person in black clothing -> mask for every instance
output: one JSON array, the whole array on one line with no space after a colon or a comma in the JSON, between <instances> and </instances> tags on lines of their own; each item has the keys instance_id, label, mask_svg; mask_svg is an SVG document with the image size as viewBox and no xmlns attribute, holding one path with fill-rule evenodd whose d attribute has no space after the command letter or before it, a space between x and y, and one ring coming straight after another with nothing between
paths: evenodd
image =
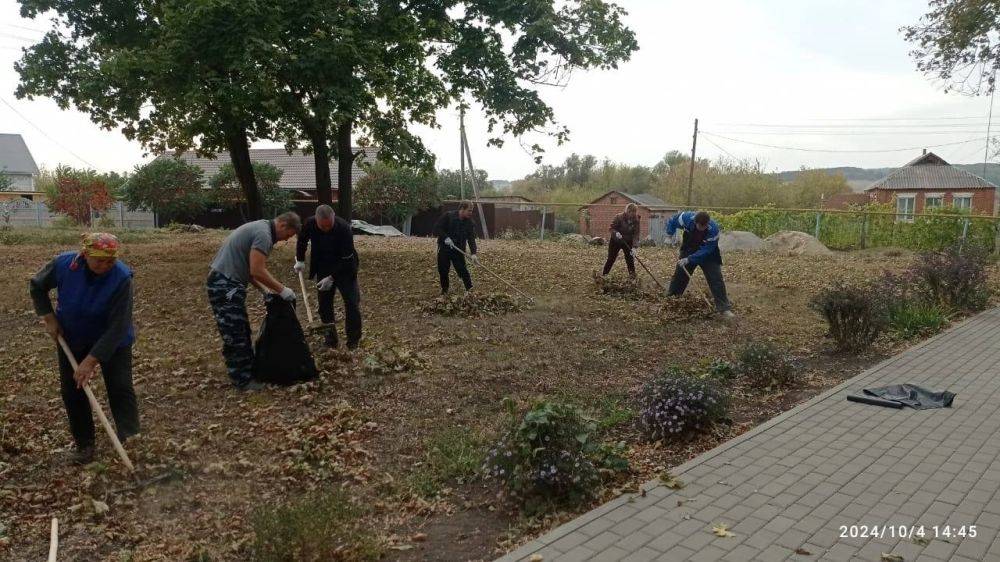
<instances>
[{"instance_id":1,"label":"person in black clothing","mask_svg":"<svg viewBox=\"0 0 1000 562\"><path fill-rule=\"evenodd\" d=\"M350 224L342 218L335 216L333 209L328 205L321 205L316 209L315 216L307 219L298 238L296 249L296 261L294 268L296 274L304 269L307 246L312 244L309 272L309 279L317 279L319 317L324 324L335 324L334 301L334 288L341 293L345 308L345 329L348 349L356 349L362 336L362 322L360 308L360 292L357 276L359 265L359 258L353 243L353 235ZM326 333L326 344L334 349L339 345L335 325Z\"/></svg>"},{"instance_id":2,"label":"person in black clothing","mask_svg":"<svg viewBox=\"0 0 1000 562\"><path fill-rule=\"evenodd\" d=\"M467 292L472 289L472 281L466 265L465 256L458 250L465 251L467 244L472 263L478 264L477 250L474 225L471 219L473 212L471 203L466 201L461 203L457 211L450 211L443 214L435 225L433 232L438 241L437 264L442 294L447 294L449 289L449 270L453 265L456 272L461 279Z\"/></svg>"},{"instance_id":3,"label":"person in black clothing","mask_svg":"<svg viewBox=\"0 0 1000 562\"><path fill-rule=\"evenodd\" d=\"M603 275L607 275L613 266L620 251L624 253L625 259L630 278L635 278L636 274L634 262L636 242L640 234L640 221L635 203L629 203L623 212L615 216L610 227L610 237L608 247L608 256L603 271Z\"/></svg>"}]
</instances>

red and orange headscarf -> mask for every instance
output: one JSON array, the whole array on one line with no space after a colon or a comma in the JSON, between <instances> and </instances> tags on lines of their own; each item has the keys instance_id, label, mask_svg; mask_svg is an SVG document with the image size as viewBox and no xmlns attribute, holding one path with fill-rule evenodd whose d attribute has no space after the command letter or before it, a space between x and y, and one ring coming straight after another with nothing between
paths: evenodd
<instances>
[{"instance_id":1,"label":"red and orange headscarf","mask_svg":"<svg viewBox=\"0 0 1000 562\"><path fill-rule=\"evenodd\" d=\"M115 258L119 257L121 246L117 237L114 234L97 232L99 233L87 233L82 235L82 247L81 254L98 258Z\"/></svg>"}]
</instances>

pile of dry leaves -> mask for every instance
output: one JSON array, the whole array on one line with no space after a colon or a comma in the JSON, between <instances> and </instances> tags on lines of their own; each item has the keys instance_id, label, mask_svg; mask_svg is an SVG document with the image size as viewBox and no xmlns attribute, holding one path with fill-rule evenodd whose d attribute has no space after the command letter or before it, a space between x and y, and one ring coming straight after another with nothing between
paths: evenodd
<instances>
[{"instance_id":1,"label":"pile of dry leaves","mask_svg":"<svg viewBox=\"0 0 1000 562\"><path fill-rule=\"evenodd\" d=\"M470 291L460 295L442 295L425 304L421 310L426 314L435 314L445 316L475 317L482 316L497 316L522 310L523 308L519 301L509 294L505 293L482 293Z\"/></svg>"}]
</instances>

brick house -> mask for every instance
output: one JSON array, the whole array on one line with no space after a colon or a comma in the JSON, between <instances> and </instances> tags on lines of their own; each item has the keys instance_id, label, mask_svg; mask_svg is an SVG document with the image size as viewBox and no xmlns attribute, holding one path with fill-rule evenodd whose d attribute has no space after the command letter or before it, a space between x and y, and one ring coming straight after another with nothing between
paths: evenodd
<instances>
[{"instance_id":1,"label":"brick house","mask_svg":"<svg viewBox=\"0 0 1000 562\"><path fill-rule=\"evenodd\" d=\"M955 168L934 153L925 151L922 155L873 184L864 191L874 200L883 204L893 204L902 220L913 220L913 213L921 213L932 208L950 207L970 210L973 215L995 215L997 186L974 174Z\"/></svg>"},{"instance_id":2,"label":"brick house","mask_svg":"<svg viewBox=\"0 0 1000 562\"><path fill-rule=\"evenodd\" d=\"M665 235L665 224L669 217L681 210L680 206L668 204L656 197L648 194L630 194L614 190L599 197L587 205L580 208L579 233L593 236L608 237L610 226L615 216L623 211L627 204L635 202L640 220L640 239L652 238L659 243Z\"/></svg>"}]
</instances>

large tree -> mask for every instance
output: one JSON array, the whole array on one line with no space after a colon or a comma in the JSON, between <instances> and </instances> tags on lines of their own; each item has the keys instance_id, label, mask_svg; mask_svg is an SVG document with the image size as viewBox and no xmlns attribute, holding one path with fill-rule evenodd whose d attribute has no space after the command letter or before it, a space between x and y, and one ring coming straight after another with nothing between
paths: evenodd
<instances>
[{"instance_id":1,"label":"large tree","mask_svg":"<svg viewBox=\"0 0 1000 562\"><path fill-rule=\"evenodd\" d=\"M136 166L132 174L121 188L121 198L131 210L140 209L147 209L168 220L189 219L205 210L207 202L204 186L203 170L199 167L176 158L158 158L142 166Z\"/></svg>"},{"instance_id":2,"label":"large tree","mask_svg":"<svg viewBox=\"0 0 1000 562\"><path fill-rule=\"evenodd\" d=\"M920 22L902 29L907 40L916 46L911 53L921 71L944 81L946 89L974 95L991 93L995 86L996 72L1000 67L1000 0L930 0L928 13L924 15Z\"/></svg>"},{"instance_id":3,"label":"large tree","mask_svg":"<svg viewBox=\"0 0 1000 562\"><path fill-rule=\"evenodd\" d=\"M192 150L208 155L227 150L246 197L250 218L262 217L261 203L249 156L249 144L253 139L271 137L270 105L274 84L260 63L274 56L273 39L281 30L276 3L250 0L164 0L150 3L130 0L19 0L23 17L51 16L52 28L15 66L21 77L17 97L50 96L63 108L71 106L88 113L93 121L108 129L119 128L127 138L137 140L154 152Z\"/></svg>"}]
</instances>

